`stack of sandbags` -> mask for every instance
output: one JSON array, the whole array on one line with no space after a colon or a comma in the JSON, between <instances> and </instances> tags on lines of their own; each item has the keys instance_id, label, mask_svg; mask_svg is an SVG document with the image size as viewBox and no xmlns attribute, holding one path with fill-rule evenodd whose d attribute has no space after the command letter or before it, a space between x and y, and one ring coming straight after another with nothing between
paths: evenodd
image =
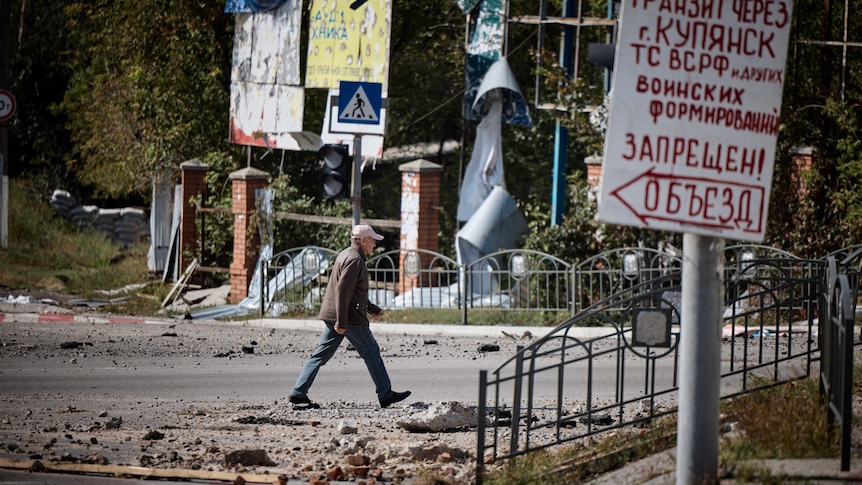
<instances>
[{"instance_id":1,"label":"stack of sandbags","mask_svg":"<svg viewBox=\"0 0 862 485\"><path fill-rule=\"evenodd\" d=\"M125 208L120 210L120 216L115 223L113 232L114 238L126 246L129 246L149 240L149 225L147 216L144 210L136 208Z\"/></svg>"},{"instance_id":2,"label":"stack of sandbags","mask_svg":"<svg viewBox=\"0 0 862 485\"><path fill-rule=\"evenodd\" d=\"M71 209L69 215L70 220L78 227L81 228L90 227L94 225L98 216L99 208L92 205L88 205L84 206L76 206Z\"/></svg>"},{"instance_id":3,"label":"stack of sandbags","mask_svg":"<svg viewBox=\"0 0 862 485\"><path fill-rule=\"evenodd\" d=\"M75 201L67 191L55 190L52 196L50 203L57 213L70 221L80 228L92 227L110 235L112 240L120 242L125 246L129 246L149 240L150 235L148 215L145 210L137 208L101 209L94 205L79 206L75 205Z\"/></svg>"},{"instance_id":4,"label":"stack of sandbags","mask_svg":"<svg viewBox=\"0 0 862 485\"><path fill-rule=\"evenodd\" d=\"M76 203L68 191L60 190L55 190L51 198L50 203L56 213L67 219L70 217L71 210L75 207Z\"/></svg>"},{"instance_id":5,"label":"stack of sandbags","mask_svg":"<svg viewBox=\"0 0 862 485\"><path fill-rule=\"evenodd\" d=\"M121 209L107 209L99 208L97 214L95 222L95 228L103 232L114 235L115 225L120 216Z\"/></svg>"}]
</instances>

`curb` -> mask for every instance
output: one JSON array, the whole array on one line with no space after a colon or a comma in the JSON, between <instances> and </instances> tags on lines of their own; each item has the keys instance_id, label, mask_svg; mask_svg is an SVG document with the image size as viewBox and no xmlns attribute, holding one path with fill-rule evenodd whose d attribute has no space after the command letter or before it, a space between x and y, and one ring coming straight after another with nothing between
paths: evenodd
<instances>
[{"instance_id":1,"label":"curb","mask_svg":"<svg viewBox=\"0 0 862 485\"><path fill-rule=\"evenodd\" d=\"M67 313L0 313L0 323L6 322L13 323L50 323L73 324L159 324L164 325L171 324L171 322L163 320L133 317L127 317L104 315L79 315Z\"/></svg>"},{"instance_id":2,"label":"curb","mask_svg":"<svg viewBox=\"0 0 862 485\"><path fill-rule=\"evenodd\" d=\"M6 322L11 323L109 324L175 325L179 323L185 323L256 328L272 328L301 331L320 332L323 325L321 321L316 319L280 319L270 318L230 321L208 320L189 320L166 318L154 318L102 315L80 315L69 313L0 313L0 323ZM376 334L401 334L405 335L494 338L507 336L521 338L540 338L550 333L554 327L499 326L483 326L431 324L383 323L371 322L371 330ZM575 327L568 330L567 335L582 339L588 339L603 336L615 332L613 328L593 327Z\"/></svg>"}]
</instances>

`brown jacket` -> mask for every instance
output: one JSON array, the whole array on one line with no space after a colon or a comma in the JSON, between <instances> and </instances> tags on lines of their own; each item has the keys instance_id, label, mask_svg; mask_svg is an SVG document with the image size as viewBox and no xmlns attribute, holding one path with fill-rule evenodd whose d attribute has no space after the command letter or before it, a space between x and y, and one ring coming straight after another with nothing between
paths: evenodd
<instances>
[{"instance_id":1,"label":"brown jacket","mask_svg":"<svg viewBox=\"0 0 862 485\"><path fill-rule=\"evenodd\" d=\"M335 322L335 327L346 329L348 324L355 325L369 325L367 310L369 283L365 256L360 246L356 243L352 243L350 247L343 250L336 259L332 269L318 317L322 320L329 322Z\"/></svg>"}]
</instances>

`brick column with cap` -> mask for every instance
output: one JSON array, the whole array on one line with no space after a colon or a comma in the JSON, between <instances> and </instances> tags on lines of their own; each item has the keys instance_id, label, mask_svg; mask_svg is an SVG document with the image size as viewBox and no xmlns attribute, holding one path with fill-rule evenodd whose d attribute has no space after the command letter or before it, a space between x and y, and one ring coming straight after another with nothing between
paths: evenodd
<instances>
[{"instance_id":1,"label":"brick column with cap","mask_svg":"<svg viewBox=\"0 0 862 485\"><path fill-rule=\"evenodd\" d=\"M400 265L399 285L396 291L402 293L418 286L424 286L420 276L410 271L416 269L425 270L431 261L428 256L420 254L420 267L416 268L412 265L405 264L405 259L410 250L421 249L437 252L439 248L438 237L439 227L440 190L442 166L424 159L419 159L399 166L402 176L400 255Z\"/></svg>"},{"instance_id":2,"label":"brick column with cap","mask_svg":"<svg viewBox=\"0 0 862 485\"><path fill-rule=\"evenodd\" d=\"M257 228L251 226L251 218L257 211L255 195L257 189L265 188L268 184L268 173L250 167L231 173L229 177L232 181L232 212L234 216L234 239L233 262L230 266L230 303L238 303L248 296L248 287L253 275L260 248L260 238Z\"/></svg>"},{"instance_id":3,"label":"brick column with cap","mask_svg":"<svg viewBox=\"0 0 862 485\"><path fill-rule=\"evenodd\" d=\"M194 198L205 199L207 192L206 175L211 166L197 159L191 159L181 164L181 202L180 229L179 240L180 256L179 274L183 274L186 269L198 253L198 237L196 219L196 205L191 203Z\"/></svg>"},{"instance_id":4,"label":"brick column with cap","mask_svg":"<svg viewBox=\"0 0 862 485\"><path fill-rule=\"evenodd\" d=\"M791 186L796 189L797 197L800 199L808 193L808 188L806 184L806 173L810 171L813 159L813 149L808 147L794 149L791 153L791 174L790 178Z\"/></svg>"},{"instance_id":5,"label":"brick column with cap","mask_svg":"<svg viewBox=\"0 0 862 485\"><path fill-rule=\"evenodd\" d=\"M602 160L600 156L589 156L585 158L585 163L587 170L587 181L591 187L598 189L601 180L602 172Z\"/></svg>"}]
</instances>

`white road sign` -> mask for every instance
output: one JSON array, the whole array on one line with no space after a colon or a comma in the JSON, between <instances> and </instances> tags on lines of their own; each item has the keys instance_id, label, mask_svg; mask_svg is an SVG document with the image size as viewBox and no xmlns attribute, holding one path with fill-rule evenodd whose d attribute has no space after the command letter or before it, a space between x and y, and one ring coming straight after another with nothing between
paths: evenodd
<instances>
[{"instance_id":1,"label":"white road sign","mask_svg":"<svg viewBox=\"0 0 862 485\"><path fill-rule=\"evenodd\" d=\"M4 90L0 90L0 121L5 121L11 118L14 114L16 110L16 102L14 97L11 92Z\"/></svg>"},{"instance_id":2,"label":"white road sign","mask_svg":"<svg viewBox=\"0 0 862 485\"><path fill-rule=\"evenodd\" d=\"M760 242L764 236L778 129L791 17L792 0L625 0L622 6L598 214L598 218L604 222Z\"/></svg>"}]
</instances>

